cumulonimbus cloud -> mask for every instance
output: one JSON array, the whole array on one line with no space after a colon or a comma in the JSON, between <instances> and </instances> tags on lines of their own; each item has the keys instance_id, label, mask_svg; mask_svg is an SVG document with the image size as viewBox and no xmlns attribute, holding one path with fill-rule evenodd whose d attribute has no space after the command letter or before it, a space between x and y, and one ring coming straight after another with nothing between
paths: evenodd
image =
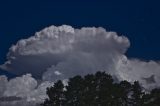
<instances>
[{"instance_id":1,"label":"cumulonimbus cloud","mask_svg":"<svg viewBox=\"0 0 160 106\"><path fill-rule=\"evenodd\" d=\"M10 48L7 57L8 60L2 65L0 66L1 68L18 75L24 75L21 77L15 78L8 82L4 76L0 78L3 79L0 83L5 81L4 86L0 88L0 92L6 89L4 95L9 96L14 96L19 95L17 96L23 97L24 93L28 93L28 91L33 91L38 93L33 95L34 99L39 97L38 92L43 92L35 87L39 85L40 89L42 85L45 85L44 89L51 84L46 84L46 81L55 81L59 79L63 80L76 75L84 75L90 73L94 73L97 71L105 71L115 76L120 80L127 80L131 82L136 81L134 80L139 80L142 85L147 89L149 89L160 86L160 63L153 61L146 62L138 59L128 59L125 54L130 45L128 38L124 36L119 36L114 32L106 31L104 28L86 27L80 29L76 29L67 25L63 25L58 27L54 26L51 26L42 30L29 38L20 40L14 45ZM31 81L32 83L16 85L16 83L23 83L18 79L24 79L25 77L27 81ZM25 87L25 92L16 91L16 87L21 86L21 85ZM14 82L15 86L15 92L12 92L9 86L13 84ZM36 79L44 81L41 85L37 84ZM27 95L28 99L32 97L31 95ZM30 74L25 73L31 73L34 78L32 78Z\"/></svg>"},{"instance_id":2,"label":"cumulonimbus cloud","mask_svg":"<svg viewBox=\"0 0 160 106\"><path fill-rule=\"evenodd\" d=\"M21 75L25 73L31 73L34 77L39 78L45 72L46 77L43 76L44 79L48 78L46 71L55 73L52 74L52 78L57 78L55 71L62 73L59 77L63 76L67 78L74 75L79 74L85 74L99 70L106 70L112 72L115 64L118 58L125 53L130 44L128 39L123 36L119 36L114 32L108 32L104 29L100 27L98 28L87 28L75 29L70 26L64 25L59 27L53 26L49 27L42 30L42 31L38 32L33 36L29 38L18 41L17 44L12 46L9 50L7 57L8 61L3 65L1 67L14 73L14 74Z\"/></svg>"}]
</instances>

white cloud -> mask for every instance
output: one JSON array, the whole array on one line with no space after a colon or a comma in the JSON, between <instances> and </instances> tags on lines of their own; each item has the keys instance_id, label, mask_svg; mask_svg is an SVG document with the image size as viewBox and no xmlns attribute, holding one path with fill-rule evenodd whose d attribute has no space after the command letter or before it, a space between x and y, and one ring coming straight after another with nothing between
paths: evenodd
<instances>
[{"instance_id":1,"label":"white cloud","mask_svg":"<svg viewBox=\"0 0 160 106\"><path fill-rule=\"evenodd\" d=\"M156 87L160 87L160 66L159 62L151 61L145 62L147 61L143 61L136 59L128 59L126 58L128 57L124 56L119 60L119 64L117 64L117 68L119 75L119 76L121 79L125 79L131 82L136 81L136 80L140 82L144 87L144 88L149 89L155 88ZM151 80L151 76L153 76L152 78ZM147 79L149 80L151 81L147 81ZM149 82L151 83L148 83Z\"/></svg>"},{"instance_id":2,"label":"white cloud","mask_svg":"<svg viewBox=\"0 0 160 106\"><path fill-rule=\"evenodd\" d=\"M21 101L6 102L10 106L14 104L23 103L25 100L27 105L31 102L37 103L41 101L46 98L45 91L46 87L54 84L48 81L52 81L61 79L65 82L67 78L77 75L84 75L90 73L94 73L101 70L116 76L122 80L127 80L131 82L139 80L145 88L149 89L155 87L160 86L160 66L158 62L152 61L147 62L136 59L128 59L125 55L127 50L130 45L129 39L123 36L119 36L114 32L107 32L104 28L86 27L79 29L72 28L71 26L64 25L59 27L53 26L44 29L27 39L18 40L17 44L12 46L9 50L7 57L8 61L7 61L2 65L0 67L13 73L19 75L23 75L23 76L15 78L9 81L7 79L4 75L0 77L0 94L5 93L1 96L14 96L23 98ZM152 79L154 83L147 83L146 79L151 77L153 75ZM44 81L39 84L35 78L41 79ZM27 73L32 73L30 74L25 74Z\"/></svg>"},{"instance_id":3,"label":"white cloud","mask_svg":"<svg viewBox=\"0 0 160 106\"><path fill-rule=\"evenodd\" d=\"M37 85L37 81L33 78L32 78L30 74L25 74L27 75L23 75L22 77L17 77L13 79L10 80L7 84L6 89L4 93L5 96L14 96L23 97L24 95L28 96L26 95L30 93L30 91L34 90Z\"/></svg>"},{"instance_id":4,"label":"white cloud","mask_svg":"<svg viewBox=\"0 0 160 106\"><path fill-rule=\"evenodd\" d=\"M54 82L44 81L39 84L37 82L31 75L32 74L25 74L27 75L22 75L24 76L14 78L8 81L5 76L0 76L0 82L1 86L0 93L1 93L0 100L0 106L17 106L17 104L20 104L24 106L34 106L40 103L47 98L46 92L46 88L54 85ZM2 84L3 82L3 86Z\"/></svg>"},{"instance_id":5,"label":"white cloud","mask_svg":"<svg viewBox=\"0 0 160 106\"><path fill-rule=\"evenodd\" d=\"M114 32L108 32L104 29L100 27L98 28L93 27L91 28L87 28L75 29L70 26L64 25L59 27L53 26L49 27L42 30L42 31L38 32L33 36L29 38L18 41L16 45L13 45L10 49L7 57L8 61L4 65L0 66L14 73L20 75L27 73L31 73L36 78L41 77L43 73L50 76L42 76L47 80L53 80L57 79L57 74L56 76L55 71L59 71L63 76L62 78L67 78L79 74L83 75L88 73L92 73L98 70L106 70L111 73L113 72L116 63L118 58L125 53L130 44L128 39L123 36L119 36ZM49 74L46 72L50 72Z\"/></svg>"},{"instance_id":6,"label":"white cloud","mask_svg":"<svg viewBox=\"0 0 160 106\"><path fill-rule=\"evenodd\" d=\"M0 97L2 97L7 85L8 81L7 77L5 76L0 76Z\"/></svg>"},{"instance_id":7,"label":"white cloud","mask_svg":"<svg viewBox=\"0 0 160 106\"><path fill-rule=\"evenodd\" d=\"M18 101L13 101L5 102L7 101L0 102L0 106L40 106L40 104L35 102L26 102L26 100L20 100Z\"/></svg>"}]
</instances>

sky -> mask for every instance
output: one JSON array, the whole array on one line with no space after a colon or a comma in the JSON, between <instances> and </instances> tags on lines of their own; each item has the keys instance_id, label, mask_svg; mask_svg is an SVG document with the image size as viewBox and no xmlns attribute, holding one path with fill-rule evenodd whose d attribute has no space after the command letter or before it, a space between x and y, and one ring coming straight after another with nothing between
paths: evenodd
<instances>
[{"instance_id":1,"label":"sky","mask_svg":"<svg viewBox=\"0 0 160 106\"><path fill-rule=\"evenodd\" d=\"M160 51L159 45L160 33L160 16L159 12L160 8L159 6L160 2L157 0L152 1L148 0L137 0L131 1L125 0L121 1L117 0L92 0L94 1L86 0L63 0L22 0L24 1L18 0L11 1L7 0L0 0L0 11L1 15L0 20L0 63L4 62L6 58L6 53L8 52L8 48L13 44L15 44L18 40L23 38L27 38L31 35L47 26L54 25L61 25L65 24L73 26L79 28L85 26L100 26L105 28L108 30L115 31L126 36L130 39L132 45L127 52L128 57L136 57L141 58L145 60L160 60L160 55L159 57Z\"/></svg>"},{"instance_id":2,"label":"sky","mask_svg":"<svg viewBox=\"0 0 160 106\"><path fill-rule=\"evenodd\" d=\"M111 74L120 80L127 80L131 82L139 80L143 87L148 90L156 87L160 87L160 62L159 64L160 56L159 40L160 38L160 6L159 8L160 1L156 0L152 1L148 0L136 0L132 1L124 0L75 0L32 0L16 0L12 1L6 0L1 0L0 4L0 75L6 75L4 76L0 76L0 105L5 106L13 106L19 104L26 104L25 106L35 105L46 98L45 91L46 87L52 86L55 81L59 79L66 83L67 78L77 75L85 75L89 73L94 73L99 70L104 70L108 73ZM4 101L2 104L1 97L10 97L14 99L13 102ZM13 78L9 80L8 78Z\"/></svg>"}]
</instances>

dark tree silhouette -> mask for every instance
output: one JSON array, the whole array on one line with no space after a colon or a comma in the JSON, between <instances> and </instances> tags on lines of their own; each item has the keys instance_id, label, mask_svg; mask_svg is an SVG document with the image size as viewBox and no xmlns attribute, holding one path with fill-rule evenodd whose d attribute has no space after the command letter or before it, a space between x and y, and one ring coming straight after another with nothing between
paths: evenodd
<instances>
[{"instance_id":1,"label":"dark tree silhouette","mask_svg":"<svg viewBox=\"0 0 160 106\"><path fill-rule=\"evenodd\" d=\"M138 81L136 81L132 84L127 81L122 81L118 83L115 83L111 75L107 74L104 72L98 72L95 74L89 74L83 77L81 76L76 76L72 78L69 79L67 87L63 85L62 81L57 81L54 85L53 87L47 88L47 91L48 99L46 99L42 105L43 106L160 106L160 89L155 89L153 90L149 93L142 92L143 90Z\"/></svg>"},{"instance_id":2,"label":"dark tree silhouette","mask_svg":"<svg viewBox=\"0 0 160 106\"><path fill-rule=\"evenodd\" d=\"M54 87L47 88L47 92L46 92L49 98L50 99L46 99L44 103L44 104L41 105L46 106L63 106L64 104L65 99L64 90L64 86L62 82L63 81L58 80L60 81L57 81L54 85Z\"/></svg>"},{"instance_id":3,"label":"dark tree silhouette","mask_svg":"<svg viewBox=\"0 0 160 106\"><path fill-rule=\"evenodd\" d=\"M116 105L121 106L128 106L128 105L130 102L130 98L128 98L129 93L130 95L131 90L131 86L132 86L129 82L125 81L121 81L119 84L115 84L116 89L114 93L112 94L115 94L115 99L114 103L116 103L115 106L118 106Z\"/></svg>"},{"instance_id":4,"label":"dark tree silhouette","mask_svg":"<svg viewBox=\"0 0 160 106\"><path fill-rule=\"evenodd\" d=\"M68 86L66 86L66 93L65 91L66 99L66 103L64 103L68 106L78 106L83 105L83 99L82 101L84 94L83 89L84 91L84 86L83 82L84 82L83 78L81 76L77 76L73 78L71 78L69 79Z\"/></svg>"},{"instance_id":5,"label":"dark tree silhouette","mask_svg":"<svg viewBox=\"0 0 160 106\"><path fill-rule=\"evenodd\" d=\"M148 94L144 95L143 100L144 98L144 106L160 106L160 89L156 89L158 88L154 89L149 93L151 94Z\"/></svg>"},{"instance_id":6,"label":"dark tree silhouette","mask_svg":"<svg viewBox=\"0 0 160 106\"><path fill-rule=\"evenodd\" d=\"M132 98L132 102L131 100L133 106L142 106L143 104L143 99L142 98L144 94L144 92L142 92L142 88L139 83L138 81L137 82L136 80L132 86L132 96L131 94Z\"/></svg>"}]
</instances>

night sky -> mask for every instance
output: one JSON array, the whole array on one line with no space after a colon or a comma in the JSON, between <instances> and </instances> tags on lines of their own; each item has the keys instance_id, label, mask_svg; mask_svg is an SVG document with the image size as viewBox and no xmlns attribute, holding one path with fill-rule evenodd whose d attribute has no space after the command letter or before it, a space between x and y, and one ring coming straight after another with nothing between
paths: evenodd
<instances>
[{"instance_id":1,"label":"night sky","mask_svg":"<svg viewBox=\"0 0 160 106\"><path fill-rule=\"evenodd\" d=\"M160 88L160 0L0 0L0 106L37 106L43 102L47 97L46 92L46 88L53 86L57 80L61 80L66 85L68 79L78 75L82 76L82 77L88 74L92 75L98 71L110 74L116 82L124 80L133 83L134 81L138 81L143 91L150 91L155 88Z\"/></svg>"},{"instance_id":2,"label":"night sky","mask_svg":"<svg viewBox=\"0 0 160 106\"><path fill-rule=\"evenodd\" d=\"M59 26L64 24L72 26L76 28L97 26L95 27L103 27L107 30L116 32L120 35L124 35L128 37L131 42L131 46L127 52L127 56L131 58L133 57L145 60L160 60L160 46L159 48L160 42L159 43L160 35L160 1L156 0L155 1L151 0L103 0L105 1L97 0L63 0L65 1L59 0L16 0L1 0L0 3L0 60L0 64L5 63L6 55L11 45L16 43L20 39L27 38L31 36L36 32L48 26L53 25Z\"/></svg>"}]
</instances>

